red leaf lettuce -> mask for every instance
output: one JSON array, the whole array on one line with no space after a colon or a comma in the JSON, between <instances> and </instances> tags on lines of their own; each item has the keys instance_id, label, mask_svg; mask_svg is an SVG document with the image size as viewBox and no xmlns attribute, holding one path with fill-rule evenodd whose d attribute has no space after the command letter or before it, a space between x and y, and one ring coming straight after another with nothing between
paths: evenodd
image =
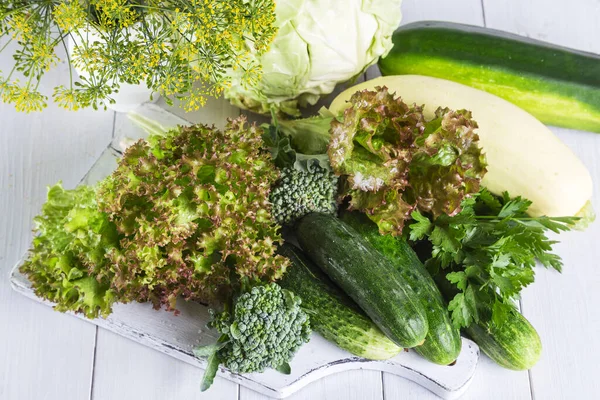
<instances>
[{"instance_id":1,"label":"red leaf lettuce","mask_svg":"<svg viewBox=\"0 0 600 400\"><path fill-rule=\"evenodd\" d=\"M437 108L434 119L427 121L423 114L423 107L415 105L409 106L383 88L378 88L374 91L361 91L352 96L349 106L339 120L332 120L328 153L331 165L336 173L344 177L345 185L342 196L350 199L350 208L363 211L377 224L382 233L401 234L405 222L415 209L431 213L436 217L443 214L454 215L459 212L462 199L479 190L479 183L486 171L485 158L478 144L477 125L467 110L452 111L446 108Z\"/></svg>"}]
</instances>

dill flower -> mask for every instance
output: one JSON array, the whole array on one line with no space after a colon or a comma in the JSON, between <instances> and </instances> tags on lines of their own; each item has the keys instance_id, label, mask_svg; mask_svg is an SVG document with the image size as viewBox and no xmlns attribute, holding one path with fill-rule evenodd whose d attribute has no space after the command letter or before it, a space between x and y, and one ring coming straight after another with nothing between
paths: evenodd
<instances>
[{"instance_id":1,"label":"dill flower","mask_svg":"<svg viewBox=\"0 0 600 400\"><path fill-rule=\"evenodd\" d=\"M3 88L2 95L2 101L9 103L14 103L17 111L29 113L29 112L40 111L47 106L47 97L37 90L26 85L22 85L20 81L17 80L12 82L7 82L0 86L0 88Z\"/></svg>"},{"instance_id":2,"label":"dill flower","mask_svg":"<svg viewBox=\"0 0 600 400\"><path fill-rule=\"evenodd\" d=\"M67 49L65 40L73 40L76 46L66 60L70 66L84 72L78 82L71 70L68 88L56 87L52 98L59 106L71 109L90 106L96 108L107 102L113 102L111 95L117 92L121 83L144 84L171 103L170 95L181 100L186 110L191 111L203 107L208 97L219 96L231 83L227 72L233 68L243 70L248 85L260 79L261 65L249 62L249 49L260 54L264 53L276 35L274 0L71 0L17 0L0 4L0 38L19 43L15 52L15 68L7 74L0 88L0 98L21 110L32 111L45 107L46 97L39 92L40 83L45 73L60 62L56 49ZM19 73L26 78L25 84L16 84ZM11 47L3 46L1 51Z\"/></svg>"},{"instance_id":3,"label":"dill flower","mask_svg":"<svg viewBox=\"0 0 600 400\"><path fill-rule=\"evenodd\" d=\"M62 31L67 32L75 31L84 27L86 23L87 14L80 2L76 1L61 2L54 10L54 14L53 17L56 24Z\"/></svg>"}]
</instances>

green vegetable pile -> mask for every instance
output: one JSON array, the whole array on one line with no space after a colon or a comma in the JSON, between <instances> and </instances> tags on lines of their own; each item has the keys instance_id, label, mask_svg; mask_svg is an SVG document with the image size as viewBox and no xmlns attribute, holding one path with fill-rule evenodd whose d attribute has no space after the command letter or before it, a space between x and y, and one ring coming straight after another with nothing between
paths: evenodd
<instances>
[{"instance_id":1,"label":"green vegetable pile","mask_svg":"<svg viewBox=\"0 0 600 400\"><path fill-rule=\"evenodd\" d=\"M237 298L232 312L224 311L215 315L211 323L222 335L217 344L195 350L196 356L209 356L209 363L203 382L203 390L209 387L216 373L216 367L221 363L233 372L239 373L262 372L267 368L273 368L288 374L290 370L289 362L300 346L309 341L311 332L308 315L300 308L301 298L274 283L254 287Z\"/></svg>"},{"instance_id":2,"label":"green vegetable pile","mask_svg":"<svg viewBox=\"0 0 600 400\"><path fill-rule=\"evenodd\" d=\"M343 115L284 121L274 121L261 129L247 124L244 117L229 121L223 131L202 124L165 131L150 121L138 121L154 133L127 148L115 171L95 187L83 186L67 191L59 184L51 188L41 214L35 219L38 235L21 271L28 276L37 295L56 303L57 310L81 312L90 318L108 315L114 302L151 302L156 309L176 310L177 299L206 302L217 308L209 325L221 334L217 342L194 350L197 356L209 358L201 389L210 388L220 364L235 373L263 372L267 367L290 374L290 360L311 335L310 314L314 328L329 340L356 355L380 359L394 357L402 347L413 348L428 360L444 366L455 361L462 350L461 332L467 333L500 365L517 370L533 367L542 352L538 333L514 306L523 288L533 282L536 263L560 271L563 262L552 250L553 241L546 235L572 229L578 217L532 217L527 214L533 202L521 197L497 196L481 185L488 166L475 129L479 128L469 111L438 108L431 120L424 117L424 106L406 104L383 87L354 93ZM283 243L281 227L294 236L302 250ZM358 211L337 217L338 208Z\"/></svg>"}]
</instances>

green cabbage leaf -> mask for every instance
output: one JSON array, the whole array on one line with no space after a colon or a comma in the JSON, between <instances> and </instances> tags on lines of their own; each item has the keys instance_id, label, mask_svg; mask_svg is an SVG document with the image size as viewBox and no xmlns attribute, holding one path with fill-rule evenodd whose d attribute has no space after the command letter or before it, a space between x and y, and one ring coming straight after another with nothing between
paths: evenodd
<instances>
[{"instance_id":1,"label":"green cabbage leaf","mask_svg":"<svg viewBox=\"0 0 600 400\"><path fill-rule=\"evenodd\" d=\"M250 65L257 64L262 66L261 78L255 85L248 85L244 79L246 71L242 68L230 72L231 86L225 90L224 96L238 107L265 114L273 110L285 115L300 116L299 107L315 104L322 95L331 93L337 84L354 79L392 49L392 35L401 22L401 0L278 0L276 4L276 24L279 32L267 52L256 58L252 43L248 43Z\"/></svg>"}]
</instances>

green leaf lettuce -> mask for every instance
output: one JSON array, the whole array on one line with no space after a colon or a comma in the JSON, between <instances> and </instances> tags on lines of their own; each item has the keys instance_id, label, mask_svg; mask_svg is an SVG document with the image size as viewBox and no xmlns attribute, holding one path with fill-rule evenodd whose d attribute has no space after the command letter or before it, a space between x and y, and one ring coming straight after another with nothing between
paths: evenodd
<instances>
[{"instance_id":1,"label":"green leaf lettuce","mask_svg":"<svg viewBox=\"0 0 600 400\"><path fill-rule=\"evenodd\" d=\"M43 205L41 214L34 219L37 235L34 239L29 256L20 269L28 277L36 294L41 297L56 303L55 308L60 311L70 311L82 313L89 318L109 315L116 294L109 288L112 275L105 255L118 247L118 234L115 226L104 213L98 212L94 189L88 186L80 186L72 190L66 190L59 183L49 188L47 202Z\"/></svg>"}]
</instances>

